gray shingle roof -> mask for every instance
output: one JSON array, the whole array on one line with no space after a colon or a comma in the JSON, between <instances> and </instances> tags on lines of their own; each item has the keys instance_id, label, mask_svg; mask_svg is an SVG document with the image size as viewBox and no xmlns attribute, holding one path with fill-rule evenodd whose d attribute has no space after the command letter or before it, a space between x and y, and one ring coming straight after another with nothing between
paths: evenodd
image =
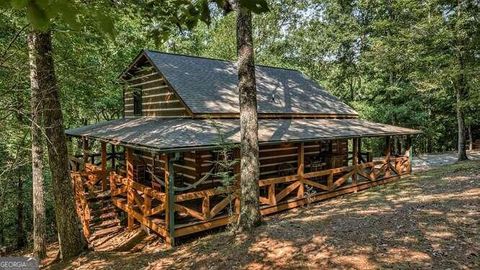
<instances>
[{"instance_id":1,"label":"gray shingle roof","mask_svg":"<svg viewBox=\"0 0 480 270\"><path fill-rule=\"evenodd\" d=\"M172 54L150 51L145 51L145 54L167 79L193 113L239 113L237 86L237 70L234 62L213 59ZM295 113L318 114L335 114L358 115L353 109L326 91L314 81L307 78L300 71L262 66L256 66L257 90L258 109L259 113Z\"/></svg>"},{"instance_id":2,"label":"gray shingle roof","mask_svg":"<svg viewBox=\"0 0 480 270\"><path fill-rule=\"evenodd\" d=\"M194 149L215 146L218 141L219 131L229 140L235 143L240 141L239 119L218 119L214 120L198 119L164 119L143 117L145 118L120 119L72 129L65 131L70 136L85 136L134 146L166 151L181 148ZM260 119L259 124L259 143L268 143L294 141L301 141L344 138L416 134L421 131L411 129L376 123L358 119Z\"/></svg>"}]
</instances>

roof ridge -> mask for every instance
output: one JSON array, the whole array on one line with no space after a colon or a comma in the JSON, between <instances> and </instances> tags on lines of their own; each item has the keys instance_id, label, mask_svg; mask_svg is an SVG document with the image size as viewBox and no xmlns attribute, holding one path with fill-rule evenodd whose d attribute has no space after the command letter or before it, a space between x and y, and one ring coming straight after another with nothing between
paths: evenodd
<instances>
[{"instance_id":1,"label":"roof ridge","mask_svg":"<svg viewBox=\"0 0 480 270\"><path fill-rule=\"evenodd\" d=\"M158 50L145 49L142 51L149 52L163 54L179 56L194 58L217 61L225 62L234 64L236 62L231 60L216 58L194 55L190 55L182 53L176 53L160 51ZM302 72L297 69L280 67L267 65L259 64L255 64L255 66L270 68L284 70L288 70L298 72L303 74Z\"/></svg>"}]
</instances>

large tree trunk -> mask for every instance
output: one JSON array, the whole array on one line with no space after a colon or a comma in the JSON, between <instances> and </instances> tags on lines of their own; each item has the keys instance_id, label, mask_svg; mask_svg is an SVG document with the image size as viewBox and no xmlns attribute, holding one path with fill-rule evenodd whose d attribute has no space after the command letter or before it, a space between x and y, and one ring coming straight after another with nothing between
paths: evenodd
<instances>
[{"instance_id":1,"label":"large tree trunk","mask_svg":"<svg viewBox=\"0 0 480 270\"><path fill-rule=\"evenodd\" d=\"M28 41L30 52L33 58L31 66L33 78L38 85L38 89L44 97L43 102L44 125L47 142L48 157L52 178L56 220L60 249L60 254L62 259L69 259L81 253L86 247L86 242L80 229L75 207L73 188L69 173L66 139L64 132L63 119L56 79L52 54L51 33L49 32L42 33L38 32L34 32L29 35Z\"/></svg>"},{"instance_id":2,"label":"large tree trunk","mask_svg":"<svg viewBox=\"0 0 480 270\"><path fill-rule=\"evenodd\" d=\"M17 205L16 236L16 248L21 250L24 246L25 248L26 241L26 237L24 227L24 198L23 194L24 190L24 182L21 175L19 175L17 185Z\"/></svg>"},{"instance_id":3,"label":"large tree trunk","mask_svg":"<svg viewBox=\"0 0 480 270\"><path fill-rule=\"evenodd\" d=\"M44 188L43 165L43 149L41 124L42 120L42 93L38 81L36 65L36 58L34 53L35 49L34 44L34 35L30 34L28 37L30 63L31 99L31 141L32 175L33 195L33 252L35 257L42 259L46 256L46 219L44 199Z\"/></svg>"},{"instance_id":4,"label":"large tree trunk","mask_svg":"<svg viewBox=\"0 0 480 270\"><path fill-rule=\"evenodd\" d=\"M259 188L258 184L259 176L259 157L258 134L257 103L254 58L252 31L252 15L250 11L237 5L237 43L238 65L238 82L240 113L241 150L241 207L237 225L237 231L248 231L260 223L261 219L259 208Z\"/></svg>"}]
</instances>

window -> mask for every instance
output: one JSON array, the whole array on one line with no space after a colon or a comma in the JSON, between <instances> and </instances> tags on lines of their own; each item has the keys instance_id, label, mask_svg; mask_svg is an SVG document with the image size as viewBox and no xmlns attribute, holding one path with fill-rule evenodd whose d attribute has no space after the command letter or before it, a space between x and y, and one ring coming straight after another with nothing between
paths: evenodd
<instances>
[{"instance_id":1,"label":"window","mask_svg":"<svg viewBox=\"0 0 480 270\"><path fill-rule=\"evenodd\" d=\"M135 89L133 92L133 101L134 111L134 115L139 116L143 115L142 114L142 90L140 89Z\"/></svg>"}]
</instances>

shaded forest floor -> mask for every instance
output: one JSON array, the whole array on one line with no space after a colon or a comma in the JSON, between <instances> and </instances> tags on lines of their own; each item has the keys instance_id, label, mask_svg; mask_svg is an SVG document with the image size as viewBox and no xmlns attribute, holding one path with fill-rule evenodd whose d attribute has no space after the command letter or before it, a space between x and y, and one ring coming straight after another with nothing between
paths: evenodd
<instances>
[{"instance_id":1,"label":"shaded forest floor","mask_svg":"<svg viewBox=\"0 0 480 270\"><path fill-rule=\"evenodd\" d=\"M239 236L235 237L224 231L207 234L187 241L173 250L165 250L155 237L146 237L127 251L91 251L70 262L53 265L52 269L74 268L85 269L273 269L316 269L320 268L341 269L480 269L480 161L469 161L459 164L447 165L409 177L388 185L349 195L268 217L263 225L255 229L252 237ZM109 243L115 243L115 239L110 239ZM125 231L121 237L127 237Z\"/></svg>"}]
</instances>

